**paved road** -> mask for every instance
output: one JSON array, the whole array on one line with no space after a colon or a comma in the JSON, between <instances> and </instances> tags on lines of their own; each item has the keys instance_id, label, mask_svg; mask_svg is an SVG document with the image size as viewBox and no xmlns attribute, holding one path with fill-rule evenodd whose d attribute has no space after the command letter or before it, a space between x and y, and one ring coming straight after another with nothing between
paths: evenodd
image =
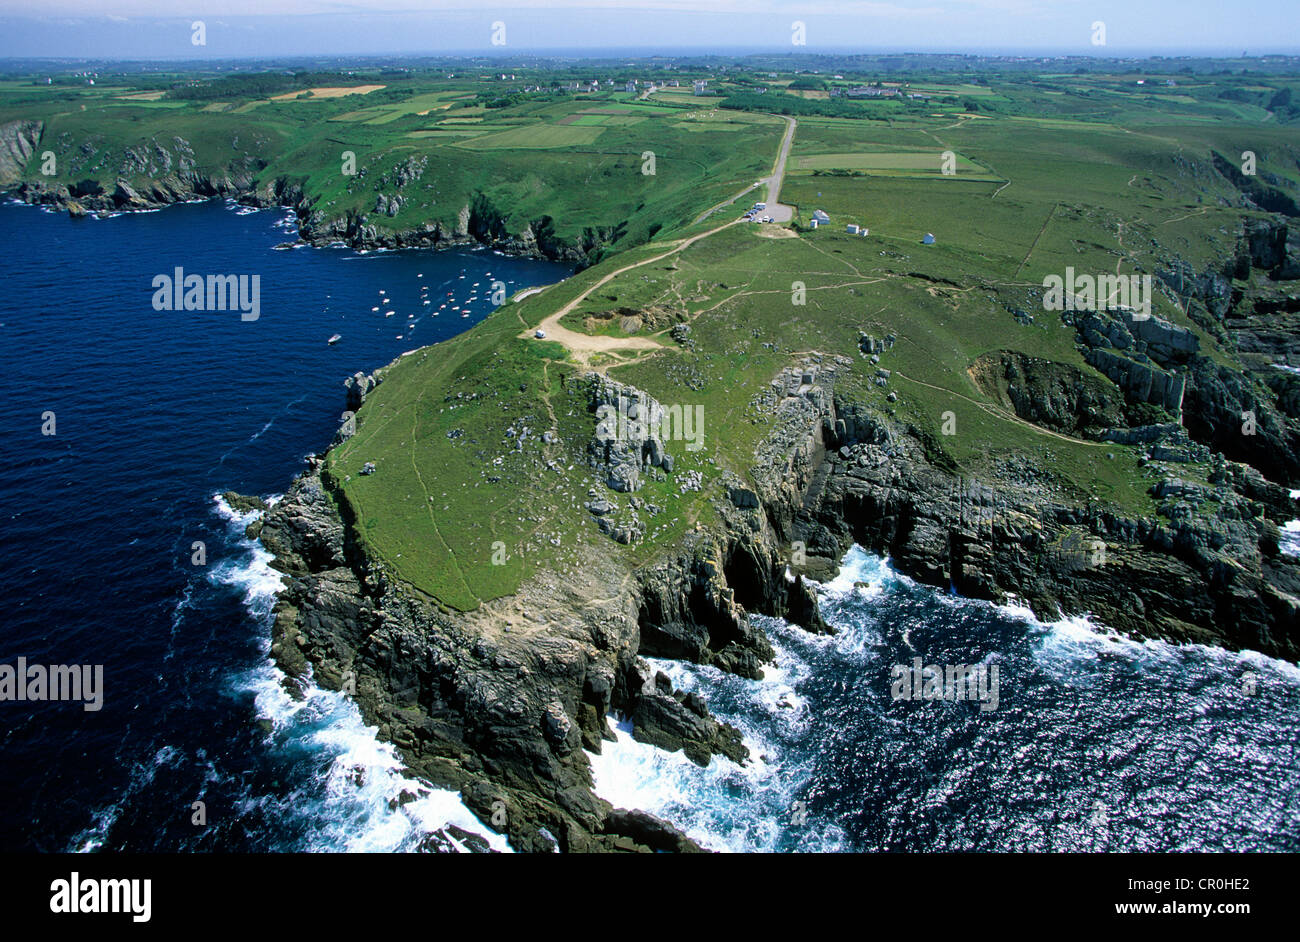
<instances>
[{"instance_id":1,"label":"paved road","mask_svg":"<svg viewBox=\"0 0 1300 942\"><path fill-rule=\"evenodd\" d=\"M791 148L797 123L793 117L787 117L788 126L778 155L773 174L764 180L769 186L766 215L771 216L776 223L789 222L793 216L793 207L780 203L779 198L788 156Z\"/></svg>"},{"instance_id":2,"label":"paved road","mask_svg":"<svg viewBox=\"0 0 1300 942\"><path fill-rule=\"evenodd\" d=\"M745 197L764 185L768 186L766 215L771 216L776 224L790 221L793 216L793 207L779 203L779 195L784 175L787 160L797 124L794 118L786 116L787 126L773 169L773 173L751 185L733 196L711 207L695 219L694 223L699 224L711 214Z\"/></svg>"},{"instance_id":3,"label":"paved road","mask_svg":"<svg viewBox=\"0 0 1300 942\"><path fill-rule=\"evenodd\" d=\"M632 269L659 261L681 251L696 242L739 222L733 220L708 231L670 243L672 247L664 253L622 267L606 275L561 308L545 318L539 326L547 339L561 342L579 361L586 362L592 353L628 351L649 351L662 348L662 344L648 337L616 337L591 335L570 330L559 321L574 309L594 291L618 276ZM775 222L789 221L794 210L777 202L797 122L787 116L787 127L771 175L743 190L729 200L719 204L697 218L697 224L715 210L731 203L765 183L768 187L768 207L765 214L772 216ZM520 337L534 337L534 328L521 332Z\"/></svg>"}]
</instances>

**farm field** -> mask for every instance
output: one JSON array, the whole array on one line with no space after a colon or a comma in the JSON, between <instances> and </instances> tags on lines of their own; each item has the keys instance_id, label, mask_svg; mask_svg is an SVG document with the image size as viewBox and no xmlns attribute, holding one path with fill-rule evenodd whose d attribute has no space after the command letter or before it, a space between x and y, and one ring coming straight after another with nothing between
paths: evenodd
<instances>
[{"instance_id":1,"label":"farm field","mask_svg":"<svg viewBox=\"0 0 1300 942\"><path fill-rule=\"evenodd\" d=\"M1231 255L1244 217L1239 192L1214 161L1252 149L1283 190L1300 186L1295 127L1266 116L1284 81L1234 87L1214 78L1152 93L1128 76L1040 75L1031 82L992 77L986 86L938 75L904 86L927 100L847 101L804 95L804 106L850 109L843 114L793 112L797 125L779 196L796 214L790 226L732 224L772 167L787 121L763 108L780 102L780 79L762 96L715 78L709 98L662 87L644 101L623 91L563 90L486 75L431 76L358 75L304 79L301 89L253 79L191 81L178 93L130 83L47 88L0 82L0 122L36 117L52 142L96 141L93 157L69 147L59 180L148 186L127 155L181 137L195 166L214 174L256 164L259 185L286 179L310 194L313 217L362 219L380 235L465 225L484 239L530 233L537 244L574 252L583 267L572 279L500 308L468 333L400 360L362 410L357 434L329 454L329 470L356 514L359 531L392 575L448 609L467 610L513 592L528 578L578 565L592 551L642 563L717 513L712 502L725 472L749 480L755 447L772 429L755 403L775 374L814 352L855 350L860 332L898 337L884 364L892 372L887 391L873 383L875 366L858 357L841 378L842 392L931 436L946 459L970 478L1009 455L1021 455L1072 494L1140 515L1156 513L1133 448L1050 434L1011 413L973 379L972 364L1009 349L1093 375L1065 322L1041 308L1042 279L1067 268L1128 274L1157 270L1176 257L1199 272ZM616 544L596 531L582 505L599 485L584 458L593 425L578 379L592 368L668 402L708 404L705 450L666 443L680 471L700 474L700 490L681 489L675 477L648 481L639 498L660 509L644 543ZM520 414L555 431L544 452L555 466L542 475L502 454L510 421ZM1153 299L1154 314L1192 331L1210 357L1230 364L1235 352L1168 291ZM589 289L558 322L567 332L601 340L580 353L530 333ZM448 406L452 387L496 403L492 409ZM344 151L351 151L364 175L339 172ZM736 203L695 224L702 211L740 194ZM386 468L382 479L357 473L367 460ZM961 435L941 434L944 414L954 415ZM809 230L813 209L827 212L831 224ZM420 478L423 463L439 469L435 485ZM942 154L955 154L955 174L942 174ZM492 563L497 541L506 544L507 563ZM845 233L848 222L870 229L866 238ZM807 291L803 304L791 302L795 282ZM673 338L679 326L689 327L689 346Z\"/></svg>"}]
</instances>

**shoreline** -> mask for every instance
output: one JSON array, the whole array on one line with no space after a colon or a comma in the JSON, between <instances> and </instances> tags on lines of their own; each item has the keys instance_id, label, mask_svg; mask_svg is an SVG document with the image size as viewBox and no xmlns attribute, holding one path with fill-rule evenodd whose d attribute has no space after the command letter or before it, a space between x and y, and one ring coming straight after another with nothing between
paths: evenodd
<instances>
[{"instance_id":1,"label":"shoreline","mask_svg":"<svg viewBox=\"0 0 1300 942\"><path fill-rule=\"evenodd\" d=\"M467 613L450 612L424 602L389 576L355 530L346 495L324 470L323 455L291 487L284 506L269 514L261 539L299 583L278 603L274 643L284 672L292 677L310 663L327 686L352 669L365 719L399 747L413 771L440 785L461 788L472 811L489 816L495 800L512 807L511 843L519 849L550 850L540 834L560 835L566 850L609 850L627 835L617 810L586 807L580 816L560 796L576 786L596 801L589 763L574 761L582 751L599 753L611 713L629 717L636 740L707 764L717 754L744 765L749 754L738 731L717 719L642 660L645 656L710 665L755 680L774 654L766 634L749 615L773 615L822 634L816 579L832 580L852 544L881 555L904 577L939 590L951 587L966 600L1022 608L1041 624L1084 611L1108 633L1142 642L1188 643L1285 660L1280 653L1256 649L1240 625L1211 632L1201 620L1188 635L1135 615L1173 592L1213 611L1217 591L1206 577L1167 556L1179 538L1155 522L1097 518L1092 525L1111 535L1113 566L1087 567L1070 558L1041 556L1030 566L1022 540L1042 548L1032 532L1003 539L971 533L958 562L935 556L953 547L912 536L967 531L965 509L951 504L946 474L931 467L923 448L884 417L856 413L821 386L812 396L821 407L783 412L770 439L785 457L771 461L755 492L739 484L718 500L723 522L662 549L653 562L633 569L607 563L595 574L597 587L560 595L545 588L546 577L522 584L516 593ZM521 605L548 625L571 626L546 635L548 644L602 637L606 639L557 677L521 679L512 665L532 663L541 640L500 633L499 624ZM809 545L808 582L788 580L782 533L800 536L795 516L821 466L828 465L813 519L825 538ZM992 514L1010 519L1063 514L1067 528L1077 510L1058 507L1003 481ZM522 708L486 741L470 733L486 718L469 704L510 691ZM422 708L415 717L400 709L401 663L437 663L447 667L420 683ZM557 761L550 774L520 792L517 775L540 752ZM613 618L596 616L581 601L585 596L605 599ZM662 828L638 843L686 840L661 821ZM694 740L679 734L694 709L697 725ZM729 625L726 644L712 640L720 618ZM323 543L331 544L330 560L312 562ZM744 608L734 601L734 590L750 585ZM895 522L900 512L911 518L901 539ZM521 754L502 741L530 742ZM1236 538L1255 540L1253 524ZM501 770L482 778L484 766Z\"/></svg>"},{"instance_id":2,"label":"shoreline","mask_svg":"<svg viewBox=\"0 0 1300 942\"><path fill-rule=\"evenodd\" d=\"M1172 587L1202 602L1196 614L1216 610L1219 601L1207 578L1173 550L1205 538L1194 529L1119 517L1107 510L1054 504L1046 493L1018 493L1015 479L995 480L996 493L962 494L954 508L952 474L934 467L921 442L888 417L836 397L832 379L780 402L764 473L722 497L723 523L699 537L658 548L669 569L659 577L649 566L617 573L633 582L613 594L615 618L594 623L569 600L523 584L517 594L560 623L577 617L580 628L565 640L607 639L589 661L567 665L558 682L523 681L524 711L488 728L488 737L474 744L479 725L498 720L467 706L520 692L516 669L538 653L525 638L486 645L484 629L504 605L479 614L441 612L391 582L354 528L345 493L324 471L325 448L271 511L258 536L292 584L276 597L271 658L290 680L311 667L323 689L338 689L349 670L357 675L357 698L366 722L398 748L411 771L436 784L461 788L468 808L490 821L498 801L509 806L511 844L522 849L627 849L699 849L672 826L567 796L569 788L592 788L574 747L598 746L605 737L599 722L613 710L638 718L635 727L650 744L707 763L715 754L744 761L739 733L646 670L641 655L715 664L735 674L752 677L772 650L761 630L746 625L750 614L775 614L797 623L819 623L815 587L785 581L784 544L813 525L826 536L809 543L815 562L803 572L811 578L833 576L851 542L899 561L899 572L931 587L951 586L970 600L1004 601L1015 592L1032 611L1051 604L1071 611L1103 599L1120 624L1111 630L1146 640L1171 640L1143 616ZM984 531L980 508L1001 519L1034 518L1108 535L1121 571L1109 574L1048 557L1033 568L1024 557L1044 544L1032 534ZM425 719L408 716L399 692L408 662L439 664L428 691L443 703ZM1185 622L1198 632L1172 639L1179 644L1215 637L1223 650L1242 651L1248 638L1210 620ZM1255 475L1249 487L1269 505L1280 487ZM820 469L826 468L807 521L797 519ZM728 626L734 648L716 647L711 634L719 621ZM530 769L542 754L556 765L540 783ZM746 581L757 587L742 608L733 594ZM1248 546L1253 530L1244 522L1231 536ZM668 617L647 620L647 597ZM519 737L502 752L495 739ZM437 692L450 683L455 697Z\"/></svg>"},{"instance_id":3,"label":"shoreline","mask_svg":"<svg viewBox=\"0 0 1300 942\"><path fill-rule=\"evenodd\" d=\"M285 249L305 245L318 248L343 246L361 252L419 249L437 251L481 248L500 252L505 256L568 264L580 271L594 262L587 253L573 246L561 243L557 252L548 253L523 234L499 239L480 239L466 232L446 231L438 224L424 223L417 227L390 231L377 229L366 215L345 214L316 221L312 208L313 199L281 178L255 188L250 179L245 186L231 186L229 176L215 182L206 176L190 181L156 185L149 196L143 197L121 179L112 196L77 197L64 185L51 186L43 182L18 180L0 189L0 196L18 203L67 214L71 218L104 219L126 214L156 212L174 205L221 200L257 210L284 209L295 214L297 239L276 246Z\"/></svg>"}]
</instances>

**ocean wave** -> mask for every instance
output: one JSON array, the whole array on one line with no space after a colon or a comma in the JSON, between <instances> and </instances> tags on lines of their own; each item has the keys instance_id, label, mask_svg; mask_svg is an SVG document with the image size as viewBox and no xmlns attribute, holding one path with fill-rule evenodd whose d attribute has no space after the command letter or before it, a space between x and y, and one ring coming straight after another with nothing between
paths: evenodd
<instances>
[{"instance_id":1,"label":"ocean wave","mask_svg":"<svg viewBox=\"0 0 1300 942\"><path fill-rule=\"evenodd\" d=\"M1120 655L1136 663L1160 662L1166 665L1185 665L1192 660L1211 663L1226 675L1235 677L1245 668L1268 671L1289 684L1300 684L1300 666L1251 650L1231 651L1221 647L1196 643L1177 643L1155 638L1135 638L1096 622L1090 614L1062 616L1050 621L1039 619L1027 605L1015 600L992 607L1006 616L1026 623L1041 634L1041 650L1048 654L1068 654L1086 658L1102 655Z\"/></svg>"},{"instance_id":2,"label":"ocean wave","mask_svg":"<svg viewBox=\"0 0 1300 942\"><path fill-rule=\"evenodd\" d=\"M392 745L378 740L376 727L366 725L355 702L339 692L325 690L309 682L302 686L299 699L287 693L283 672L266 662L237 679L236 688L253 695L258 716L270 723L266 741L277 750L318 756L320 771L311 788L293 797L290 813L309 824L304 851L387 852L416 850L425 836L450 824L481 835L495 851L512 852L505 837L492 831L474 816L455 792L434 786L410 775Z\"/></svg>"},{"instance_id":3,"label":"ocean wave","mask_svg":"<svg viewBox=\"0 0 1300 942\"><path fill-rule=\"evenodd\" d=\"M340 692L326 690L307 680L296 687L297 697L288 693L287 677L269 658L269 626L275 601L283 586L283 575L272 567L273 555L241 534L248 524L261 517L261 511L238 512L219 495L214 495L216 511L229 525L244 558L214 565L210 580L242 590L246 610L267 630L259 640L268 659L233 680L235 690L253 696L258 716L269 722L268 741L283 752L317 754L323 767L309 795L297 794L287 812L308 820L307 851L414 851L426 835L452 824L482 836L495 851L511 852L506 838L484 825L463 803L458 794L418 779L406 769L393 746L377 739L378 728L366 725L355 702ZM282 495L267 499L272 506Z\"/></svg>"},{"instance_id":4,"label":"ocean wave","mask_svg":"<svg viewBox=\"0 0 1300 942\"><path fill-rule=\"evenodd\" d=\"M829 852L845 849L845 835L837 826L800 823L799 793L806 777L764 755L755 755L744 767L716 756L706 768L698 766L680 752L669 753L633 739L628 725L609 717L609 727L617 741L603 742L601 754L589 753L597 794L619 807L641 809L670 822L707 849L723 852L765 852L794 849Z\"/></svg>"},{"instance_id":5,"label":"ocean wave","mask_svg":"<svg viewBox=\"0 0 1300 942\"><path fill-rule=\"evenodd\" d=\"M1278 728L1255 729L1258 710L1268 713L1300 684L1300 667L1253 652L1125 637L1083 615L1043 621L1016 598L1000 606L922 586L894 571L887 560L853 546L835 577L817 588L823 614L837 633L813 636L779 618L757 616L777 655L756 682L692 663L651 659L679 691L699 693L715 716L739 729L752 757L743 767L716 756L706 768L633 739L628 723L611 723L616 740L591 757L596 792L616 805L641 809L673 823L704 846L721 852L882 849L1096 849L1096 828L1070 834L1067 820L1055 831L1037 818L1008 815L1006 799L1032 809L1046 801L1042 782L1056 775L1053 763L1083 761L1078 775L1062 780L1056 805L1090 809L1101 795L1114 810L1124 805L1119 796L1088 780L1086 757L1102 747L1114 767L1127 769L1148 799L1163 789L1149 750L1155 740L1185 750L1205 734L1197 731L1179 747L1179 731L1220 729L1225 741L1252 741L1254 749L1278 749ZM889 664L915 656L937 663L1001 664L1002 708L986 713L961 704L899 705L889 695ZM1195 765L1183 768L1190 806L1159 819L1163 832L1116 826L1115 839L1128 849L1222 849L1242 846L1212 782L1216 773ZM948 805L976 801L975 828ZM1233 790L1252 795L1268 780L1255 773ZM1261 701L1254 705L1243 681L1248 672L1257 676ZM998 756L1003 749L1017 758L970 764L971 754ZM917 814L930 823L923 835L912 833ZM979 822L1008 831L1000 835L978 831ZM807 812L801 827L794 820L798 809Z\"/></svg>"}]
</instances>

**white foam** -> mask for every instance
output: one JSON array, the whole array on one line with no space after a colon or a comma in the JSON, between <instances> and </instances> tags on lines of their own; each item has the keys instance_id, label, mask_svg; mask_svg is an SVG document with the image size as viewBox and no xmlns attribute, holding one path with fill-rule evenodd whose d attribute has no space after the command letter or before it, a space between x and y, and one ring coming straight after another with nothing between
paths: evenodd
<instances>
[{"instance_id":1,"label":"white foam","mask_svg":"<svg viewBox=\"0 0 1300 942\"><path fill-rule=\"evenodd\" d=\"M911 585L912 581L893 569L888 557L877 556L854 544L841 560L838 572L831 580L819 585L819 595L825 598L843 598L855 595L864 598L876 598L892 585ZM858 583L869 583L860 587Z\"/></svg>"},{"instance_id":2,"label":"white foam","mask_svg":"<svg viewBox=\"0 0 1300 942\"><path fill-rule=\"evenodd\" d=\"M745 680L709 667L669 660L649 659L654 670L664 672L679 691L699 692L717 715L739 728L752 758L742 767L717 756L703 769L679 753L668 753L632 738L629 724L609 723L617 741L602 743L602 754L590 756L597 794L619 807L640 808L674 824L702 845L719 851L838 850L850 845L836 825L810 819L797 833L791 831L791 803L806 796L818 751L782 747L805 739L812 727L808 704L797 692L818 668L804 658L814 650L830 654L838 666L851 672L876 656L877 631L898 630L884 625L877 629L858 603L848 605L853 618L836 617L843 604L870 600L915 582L893 571L888 560L854 546L845 556L837 576L818 588L824 614L840 629L834 636L811 635L776 618L754 617L764 627L776 653L776 662L763 668L761 681ZM1062 616L1047 622L1038 619L1026 605L1013 598L1000 606L926 588L933 601L952 606L982 606L1033 627L1033 655L1048 672L1070 675L1071 683L1085 683L1097 672L1087 664L1100 655L1120 656L1138 665L1178 670L1209 666L1231 678L1249 669L1294 686L1300 683L1300 667L1253 651L1229 652L1221 648L1128 638L1096 623L1090 615ZM993 650L980 663L999 661L1003 655ZM871 582L866 592L854 584Z\"/></svg>"},{"instance_id":3,"label":"white foam","mask_svg":"<svg viewBox=\"0 0 1300 942\"><path fill-rule=\"evenodd\" d=\"M283 684L284 674L267 662L241 679L242 688L254 694L258 714L271 721L270 740L291 750L308 750L332 757L324 774L325 806L314 810L322 825L309 837L307 851L387 852L413 850L424 835L453 824L482 836L495 851L511 852L505 837L490 830L464 805L458 794L410 776L393 746L377 739L377 728L365 724L355 703L343 694L307 683L301 700L290 697Z\"/></svg>"},{"instance_id":4,"label":"white foam","mask_svg":"<svg viewBox=\"0 0 1300 942\"><path fill-rule=\"evenodd\" d=\"M495 851L511 852L506 838L487 827L464 805L458 794L415 778L405 768L393 745L377 739L378 728L366 725L355 702L340 692L324 690L308 680L301 688L301 700L291 697L285 687L286 675L269 660L270 639L264 636L261 643L268 658L236 681L236 688L253 695L259 715L271 721L271 739L287 749L317 752L332 759L324 773L327 804L314 810L313 817L323 823L308 839L308 850L378 852L414 850L423 836L451 824L481 835ZM227 520L248 556L241 561L216 564L209 578L215 582L244 589L243 602L250 613L268 628L276 596L283 587L283 575L269 565L275 557L259 544L242 538L244 527L261 516L260 510L239 513L218 495L214 497L218 514ZM282 495L267 499L272 506ZM400 804L402 796L415 796Z\"/></svg>"},{"instance_id":5,"label":"white foam","mask_svg":"<svg viewBox=\"0 0 1300 942\"><path fill-rule=\"evenodd\" d=\"M1280 530L1279 549L1282 553L1291 556L1300 556L1300 519L1288 521ZM1297 496L1296 492L1292 492L1292 497Z\"/></svg>"},{"instance_id":6,"label":"white foam","mask_svg":"<svg viewBox=\"0 0 1300 942\"><path fill-rule=\"evenodd\" d=\"M1192 658L1201 658L1215 663L1226 676L1236 676L1246 667L1270 671L1291 683L1300 683L1300 666L1252 650L1232 651L1219 647L1194 643L1178 644L1159 639L1147 639L1128 636L1095 621L1091 614L1061 616L1051 621L1040 620L1024 603L1014 600L993 608L1007 616L1022 620L1044 632L1039 654L1091 658L1103 654L1123 656L1137 662L1162 662L1178 664Z\"/></svg>"},{"instance_id":7,"label":"white foam","mask_svg":"<svg viewBox=\"0 0 1300 942\"><path fill-rule=\"evenodd\" d=\"M680 752L669 753L633 739L627 726L610 719L608 724L617 741L603 742L601 755L590 754L596 793L618 807L642 809L674 824L703 847L720 852L762 852L776 849L791 827L789 808L807 777L806 772L785 769L755 754L744 767L716 756L707 767L699 767ZM844 850L844 834L834 825L818 830L810 823L799 830L800 849L822 851Z\"/></svg>"}]
</instances>

